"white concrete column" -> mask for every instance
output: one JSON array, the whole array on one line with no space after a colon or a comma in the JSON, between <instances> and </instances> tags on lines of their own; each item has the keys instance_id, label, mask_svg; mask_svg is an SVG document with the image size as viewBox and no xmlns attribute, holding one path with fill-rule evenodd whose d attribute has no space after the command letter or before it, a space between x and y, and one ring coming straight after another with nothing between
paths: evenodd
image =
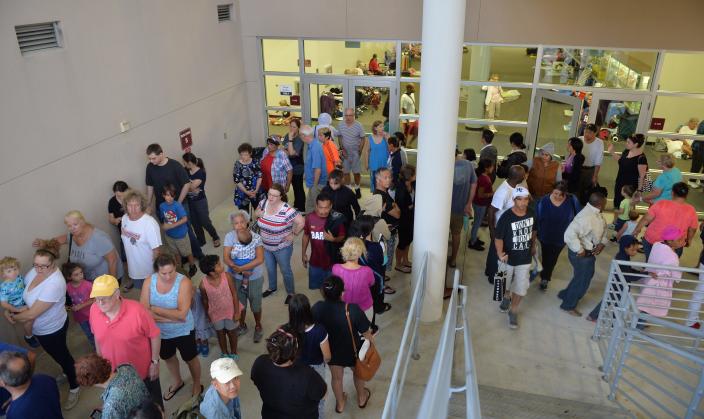
<instances>
[{"instance_id":1,"label":"white concrete column","mask_svg":"<svg viewBox=\"0 0 704 419\"><path fill-rule=\"evenodd\" d=\"M422 315L422 321L435 321L440 319L442 314L450 215L450 208L454 168L454 151L456 144L458 110L459 106L459 89L464 31L466 0L446 0L441 2L424 0L423 5L422 36L422 48L420 112L413 254L413 275L414 283L418 280L424 252L428 252L427 280Z\"/></svg>"}]
</instances>

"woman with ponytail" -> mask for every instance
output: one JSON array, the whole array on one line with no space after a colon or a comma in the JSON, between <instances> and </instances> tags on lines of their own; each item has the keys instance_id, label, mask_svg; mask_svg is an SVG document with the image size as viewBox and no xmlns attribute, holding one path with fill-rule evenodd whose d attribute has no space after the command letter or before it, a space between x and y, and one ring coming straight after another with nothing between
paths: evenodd
<instances>
[{"instance_id":1,"label":"woman with ponytail","mask_svg":"<svg viewBox=\"0 0 704 419\"><path fill-rule=\"evenodd\" d=\"M221 244L218 234L213 226L209 216L209 211L207 198L205 194L206 172L202 159L196 157L192 152L187 152L182 157L184 162L184 166L189 173L190 181L190 190L188 193L188 198L191 212L190 219L192 225L198 241L201 246L204 246L206 242L204 228L212 238L214 247L218 248Z\"/></svg>"}]
</instances>

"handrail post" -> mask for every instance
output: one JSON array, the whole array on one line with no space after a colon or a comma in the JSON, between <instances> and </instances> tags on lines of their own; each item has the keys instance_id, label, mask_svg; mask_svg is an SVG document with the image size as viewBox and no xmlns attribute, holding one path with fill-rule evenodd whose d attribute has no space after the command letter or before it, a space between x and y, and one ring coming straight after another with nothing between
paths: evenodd
<instances>
[{"instance_id":1,"label":"handrail post","mask_svg":"<svg viewBox=\"0 0 704 419\"><path fill-rule=\"evenodd\" d=\"M685 419L689 419L694 418L701 400L704 395L704 369L701 370L700 376L698 385L692 397L692 399L688 407Z\"/></svg>"}]
</instances>

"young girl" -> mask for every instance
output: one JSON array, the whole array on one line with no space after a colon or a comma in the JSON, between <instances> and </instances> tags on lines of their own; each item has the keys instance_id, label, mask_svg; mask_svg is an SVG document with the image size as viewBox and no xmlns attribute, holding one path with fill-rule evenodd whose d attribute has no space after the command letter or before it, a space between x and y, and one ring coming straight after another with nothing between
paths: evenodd
<instances>
[{"instance_id":1,"label":"young girl","mask_svg":"<svg viewBox=\"0 0 704 419\"><path fill-rule=\"evenodd\" d=\"M636 207L632 203L632 201L635 189L632 185L624 185L621 189L621 193L623 198L618 208L614 208L614 217L615 215L614 229L617 233L621 228L629 219L629 212Z\"/></svg>"},{"instance_id":2,"label":"young girl","mask_svg":"<svg viewBox=\"0 0 704 419\"><path fill-rule=\"evenodd\" d=\"M19 273L20 265L18 260L12 257L4 257L0 262L0 269L2 273L2 282L0 285L0 306L4 309L12 313L20 313L29 309L23 298L23 294L25 287L24 279ZM39 341L34 337L32 332L33 322L29 321L23 324L24 328L24 341L34 349L40 346Z\"/></svg>"},{"instance_id":3,"label":"young girl","mask_svg":"<svg viewBox=\"0 0 704 419\"><path fill-rule=\"evenodd\" d=\"M490 204L493 196L493 188L491 176L495 166L492 160L488 159L482 159L479 163L477 170L478 176L477 189L472 203L474 214L474 221L472 227L470 239L468 244L468 248L480 251L484 250L484 242L478 239L478 231L484 217L489 204Z\"/></svg>"},{"instance_id":4,"label":"young girl","mask_svg":"<svg viewBox=\"0 0 704 419\"><path fill-rule=\"evenodd\" d=\"M368 319L372 319L374 314L371 288L375 283L374 274L370 267L360 265L359 260L366 252L364 243L361 239L354 237L350 237L345 242L340 252L345 263L341 264L335 264L332 269L332 274L338 276L343 279L345 291L343 295L343 299L346 303L353 304L357 304L360 308L366 314Z\"/></svg>"},{"instance_id":5,"label":"young girl","mask_svg":"<svg viewBox=\"0 0 704 419\"><path fill-rule=\"evenodd\" d=\"M92 289L92 283L86 280L84 276L84 270L82 266L78 264L69 262L62 265L62 272L67 281L66 291L71 300L71 304L67 309L73 313L74 319L79 325L95 350L95 340L89 324L90 308L94 301L90 296Z\"/></svg>"},{"instance_id":6,"label":"young girl","mask_svg":"<svg viewBox=\"0 0 704 419\"><path fill-rule=\"evenodd\" d=\"M193 315L195 326L196 347L198 352L203 358L207 358L209 355L209 345L208 341L211 336L216 336L216 333L208 318L205 308L202 302L202 295L199 284L204 280L202 278L201 281L197 286L194 280L193 283L193 295L191 305L191 311Z\"/></svg>"},{"instance_id":7,"label":"young girl","mask_svg":"<svg viewBox=\"0 0 704 419\"><path fill-rule=\"evenodd\" d=\"M372 292L373 305L375 314L382 314L391 309L391 305L384 302L384 298L385 294L395 294L396 291L391 287L384 284L385 280L385 266L387 262L386 245L381 237L378 241L373 238L373 231L375 223L374 218L368 215L362 215L355 220L350 229L349 237L357 237L364 241L366 252L359 259L360 265L370 267L374 273L375 283L371 290ZM373 318L372 329L376 329Z\"/></svg>"},{"instance_id":8,"label":"young girl","mask_svg":"<svg viewBox=\"0 0 704 419\"><path fill-rule=\"evenodd\" d=\"M227 357L238 360L237 345L236 323L239 319L241 309L237 293L234 288L232 276L225 271L219 257L215 255L206 255L200 262L200 269L205 275L201 282L200 287L202 302L209 319L215 328L222 353L222 357ZM229 350L227 343L228 338L230 345Z\"/></svg>"},{"instance_id":9,"label":"young girl","mask_svg":"<svg viewBox=\"0 0 704 419\"><path fill-rule=\"evenodd\" d=\"M323 325L314 322L309 301L305 295L301 294L294 294L289 303L289 326L299 334L300 350L299 355L302 362L311 367L325 380L325 365L331 358L331 352L328 337L328 333ZM319 404L319 418L323 418L324 406L324 397Z\"/></svg>"},{"instance_id":10,"label":"young girl","mask_svg":"<svg viewBox=\"0 0 704 419\"><path fill-rule=\"evenodd\" d=\"M623 236L632 235L636 228L638 223L639 218L639 214L634 210L630 210L628 214L629 220L624 223L621 228L617 231L616 238L617 241L621 239Z\"/></svg>"}]
</instances>

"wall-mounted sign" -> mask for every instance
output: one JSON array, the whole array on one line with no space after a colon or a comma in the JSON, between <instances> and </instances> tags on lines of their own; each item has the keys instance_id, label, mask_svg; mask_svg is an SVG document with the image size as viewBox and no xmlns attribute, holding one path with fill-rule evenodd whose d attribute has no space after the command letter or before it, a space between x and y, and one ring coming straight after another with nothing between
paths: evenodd
<instances>
[{"instance_id":1,"label":"wall-mounted sign","mask_svg":"<svg viewBox=\"0 0 704 419\"><path fill-rule=\"evenodd\" d=\"M295 106L300 106L300 96L298 95L292 95L290 99L290 105Z\"/></svg>"},{"instance_id":2,"label":"wall-mounted sign","mask_svg":"<svg viewBox=\"0 0 704 419\"><path fill-rule=\"evenodd\" d=\"M651 120L650 129L653 130L663 130L665 122L665 118L652 118Z\"/></svg>"},{"instance_id":3,"label":"wall-mounted sign","mask_svg":"<svg viewBox=\"0 0 704 419\"><path fill-rule=\"evenodd\" d=\"M279 85L279 87L280 95L287 96L291 96L293 91L293 87L291 85L281 84L283 85Z\"/></svg>"},{"instance_id":4,"label":"wall-mounted sign","mask_svg":"<svg viewBox=\"0 0 704 419\"><path fill-rule=\"evenodd\" d=\"M179 132L180 141L182 150L185 152L190 152L193 144L192 133L190 127Z\"/></svg>"}]
</instances>

